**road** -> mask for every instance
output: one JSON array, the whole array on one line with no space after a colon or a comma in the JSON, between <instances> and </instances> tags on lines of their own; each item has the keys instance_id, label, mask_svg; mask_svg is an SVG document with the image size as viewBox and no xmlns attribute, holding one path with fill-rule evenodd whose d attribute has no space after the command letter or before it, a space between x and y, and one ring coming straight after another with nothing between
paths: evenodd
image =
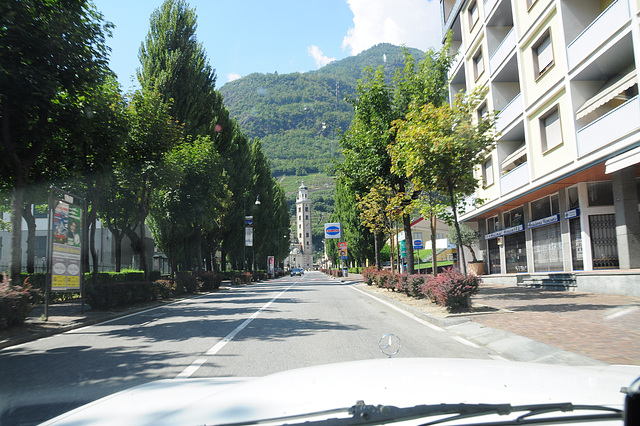
<instances>
[{"instance_id":1,"label":"road","mask_svg":"<svg viewBox=\"0 0 640 426\"><path fill-rule=\"evenodd\" d=\"M476 346L446 331L405 313L355 288L316 272L310 272L301 277L294 277L240 287L184 300L102 323L5 349L0 351L0 424L32 425L88 402L126 388L158 379L189 377L260 376L289 369L336 362L379 358L384 356L378 346L381 337L391 332L401 339L402 347L397 357L456 357L486 359L496 356L487 349Z\"/></svg>"}]
</instances>

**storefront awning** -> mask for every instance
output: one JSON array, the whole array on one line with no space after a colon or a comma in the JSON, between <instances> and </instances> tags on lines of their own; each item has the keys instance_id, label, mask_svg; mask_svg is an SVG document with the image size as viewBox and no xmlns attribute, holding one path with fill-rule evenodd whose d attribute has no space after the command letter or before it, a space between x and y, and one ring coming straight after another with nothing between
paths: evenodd
<instances>
[{"instance_id":1,"label":"storefront awning","mask_svg":"<svg viewBox=\"0 0 640 426\"><path fill-rule=\"evenodd\" d=\"M623 92L637 83L637 73L635 68L632 71L618 75L606 82L596 95L586 101L576 113L576 119L582 118L592 112L599 107L610 101Z\"/></svg>"}]
</instances>

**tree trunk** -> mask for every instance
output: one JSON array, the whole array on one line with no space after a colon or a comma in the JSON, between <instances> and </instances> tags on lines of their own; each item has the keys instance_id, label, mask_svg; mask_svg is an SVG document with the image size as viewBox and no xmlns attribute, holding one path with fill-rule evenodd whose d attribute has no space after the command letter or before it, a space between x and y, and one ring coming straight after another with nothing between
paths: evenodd
<instances>
[{"instance_id":1,"label":"tree trunk","mask_svg":"<svg viewBox=\"0 0 640 426\"><path fill-rule=\"evenodd\" d=\"M97 222L96 219L96 215L93 210L87 219L87 224L89 232L89 246L88 248L91 256L93 269L93 276L97 277L99 270L99 260L95 245L96 226Z\"/></svg>"},{"instance_id":2,"label":"tree trunk","mask_svg":"<svg viewBox=\"0 0 640 426\"><path fill-rule=\"evenodd\" d=\"M375 231L374 232L374 250L375 262L376 270L381 270L380 255L380 236L379 232Z\"/></svg>"},{"instance_id":3,"label":"tree trunk","mask_svg":"<svg viewBox=\"0 0 640 426\"><path fill-rule=\"evenodd\" d=\"M409 214L403 214L403 224L405 235L405 248L407 259L407 274L415 274L414 259L413 242L411 226L411 219Z\"/></svg>"},{"instance_id":4,"label":"tree trunk","mask_svg":"<svg viewBox=\"0 0 640 426\"><path fill-rule=\"evenodd\" d=\"M26 263L27 273L35 273L35 244L36 222L32 209L33 209L33 204L27 202L24 206L22 213L22 216L25 220L27 224L27 244L26 257L27 255Z\"/></svg>"},{"instance_id":5,"label":"tree trunk","mask_svg":"<svg viewBox=\"0 0 640 426\"><path fill-rule=\"evenodd\" d=\"M437 219L431 210L430 217L431 240L432 254L432 272L434 277L438 275L437 264L437 253L436 244L437 240L436 235Z\"/></svg>"},{"instance_id":6,"label":"tree trunk","mask_svg":"<svg viewBox=\"0 0 640 426\"><path fill-rule=\"evenodd\" d=\"M453 189L453 185L449 182L448 182L450 201L454 217L454 223L457 234L458 263L460 267L461 272L465 277L467 275L466 270L466 263L465 261L460 229L457 217L457 211Z\"/></svg>"},{"instance_id":7,"label":"tree trunk","mask_svg":"<svg viewBox=\"0 0 640 426\"><path fill-rule=\"evenodd\" d=\"M13 284L20 284L20 276L22 268L22 247L21 243L22 237L22 215L25 183L17 179L16 178L12 192L11 205L11 241L9 259L10 275Z\"/></svg>"}]
</instances>

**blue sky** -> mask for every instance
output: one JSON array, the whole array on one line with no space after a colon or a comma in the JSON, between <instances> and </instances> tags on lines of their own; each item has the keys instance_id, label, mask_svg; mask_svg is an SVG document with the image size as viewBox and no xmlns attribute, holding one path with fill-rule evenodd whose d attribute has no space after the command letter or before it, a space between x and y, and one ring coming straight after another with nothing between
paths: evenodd
<instances>
[{"instance_id":1,"label":"blue sky","mask_svg":"<svg viewBox=\"0 0 640 426\"><path fill-rule=\"evenodd\" d=\"M191 7L195 7L198 17L197 38L204 46L211 65L216 71L218 88L229 81L255 72L274 73L304 72L316 69L334 59L341 59L358 53L378 43L387 42L425 50L429 47L440 47L441 38L439 0L187 0ZM151 13L162 4L162 0L93 0L100 12L116 26L107 44L112 48L110 66L117 74L120 82L126 90L132 87L131 78L139 65L137 52L147 32Z\"/></svg>"}]
</instances>

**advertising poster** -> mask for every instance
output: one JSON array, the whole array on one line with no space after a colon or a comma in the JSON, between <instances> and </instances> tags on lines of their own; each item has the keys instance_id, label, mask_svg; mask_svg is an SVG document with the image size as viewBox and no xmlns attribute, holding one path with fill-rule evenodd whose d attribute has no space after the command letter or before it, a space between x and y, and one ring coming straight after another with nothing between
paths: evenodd
<instances>
[{"instance_id":1,"label":"advertising poster","mask_svg":"<svg viewBox=\"0 0 640 426\"><path fill-rule=\"evenodd\" d=\"M54 234L52 252L52 291L80 291L81 255L81 249L82 243L81 239L82 215L82 210L79 206L73 205L57 200L53 218L53 226Z\"/></svg>"},{"instance_id":2,"label":"advertising poster","mask_svg":"<svg viewBox=\"0 0 640 426\"><path fill-rule=\"evenodd\" d=\"M274 256L268 256L268 272L271 276L275 276L275 260Z\"/></svg>"}]
</instances>

